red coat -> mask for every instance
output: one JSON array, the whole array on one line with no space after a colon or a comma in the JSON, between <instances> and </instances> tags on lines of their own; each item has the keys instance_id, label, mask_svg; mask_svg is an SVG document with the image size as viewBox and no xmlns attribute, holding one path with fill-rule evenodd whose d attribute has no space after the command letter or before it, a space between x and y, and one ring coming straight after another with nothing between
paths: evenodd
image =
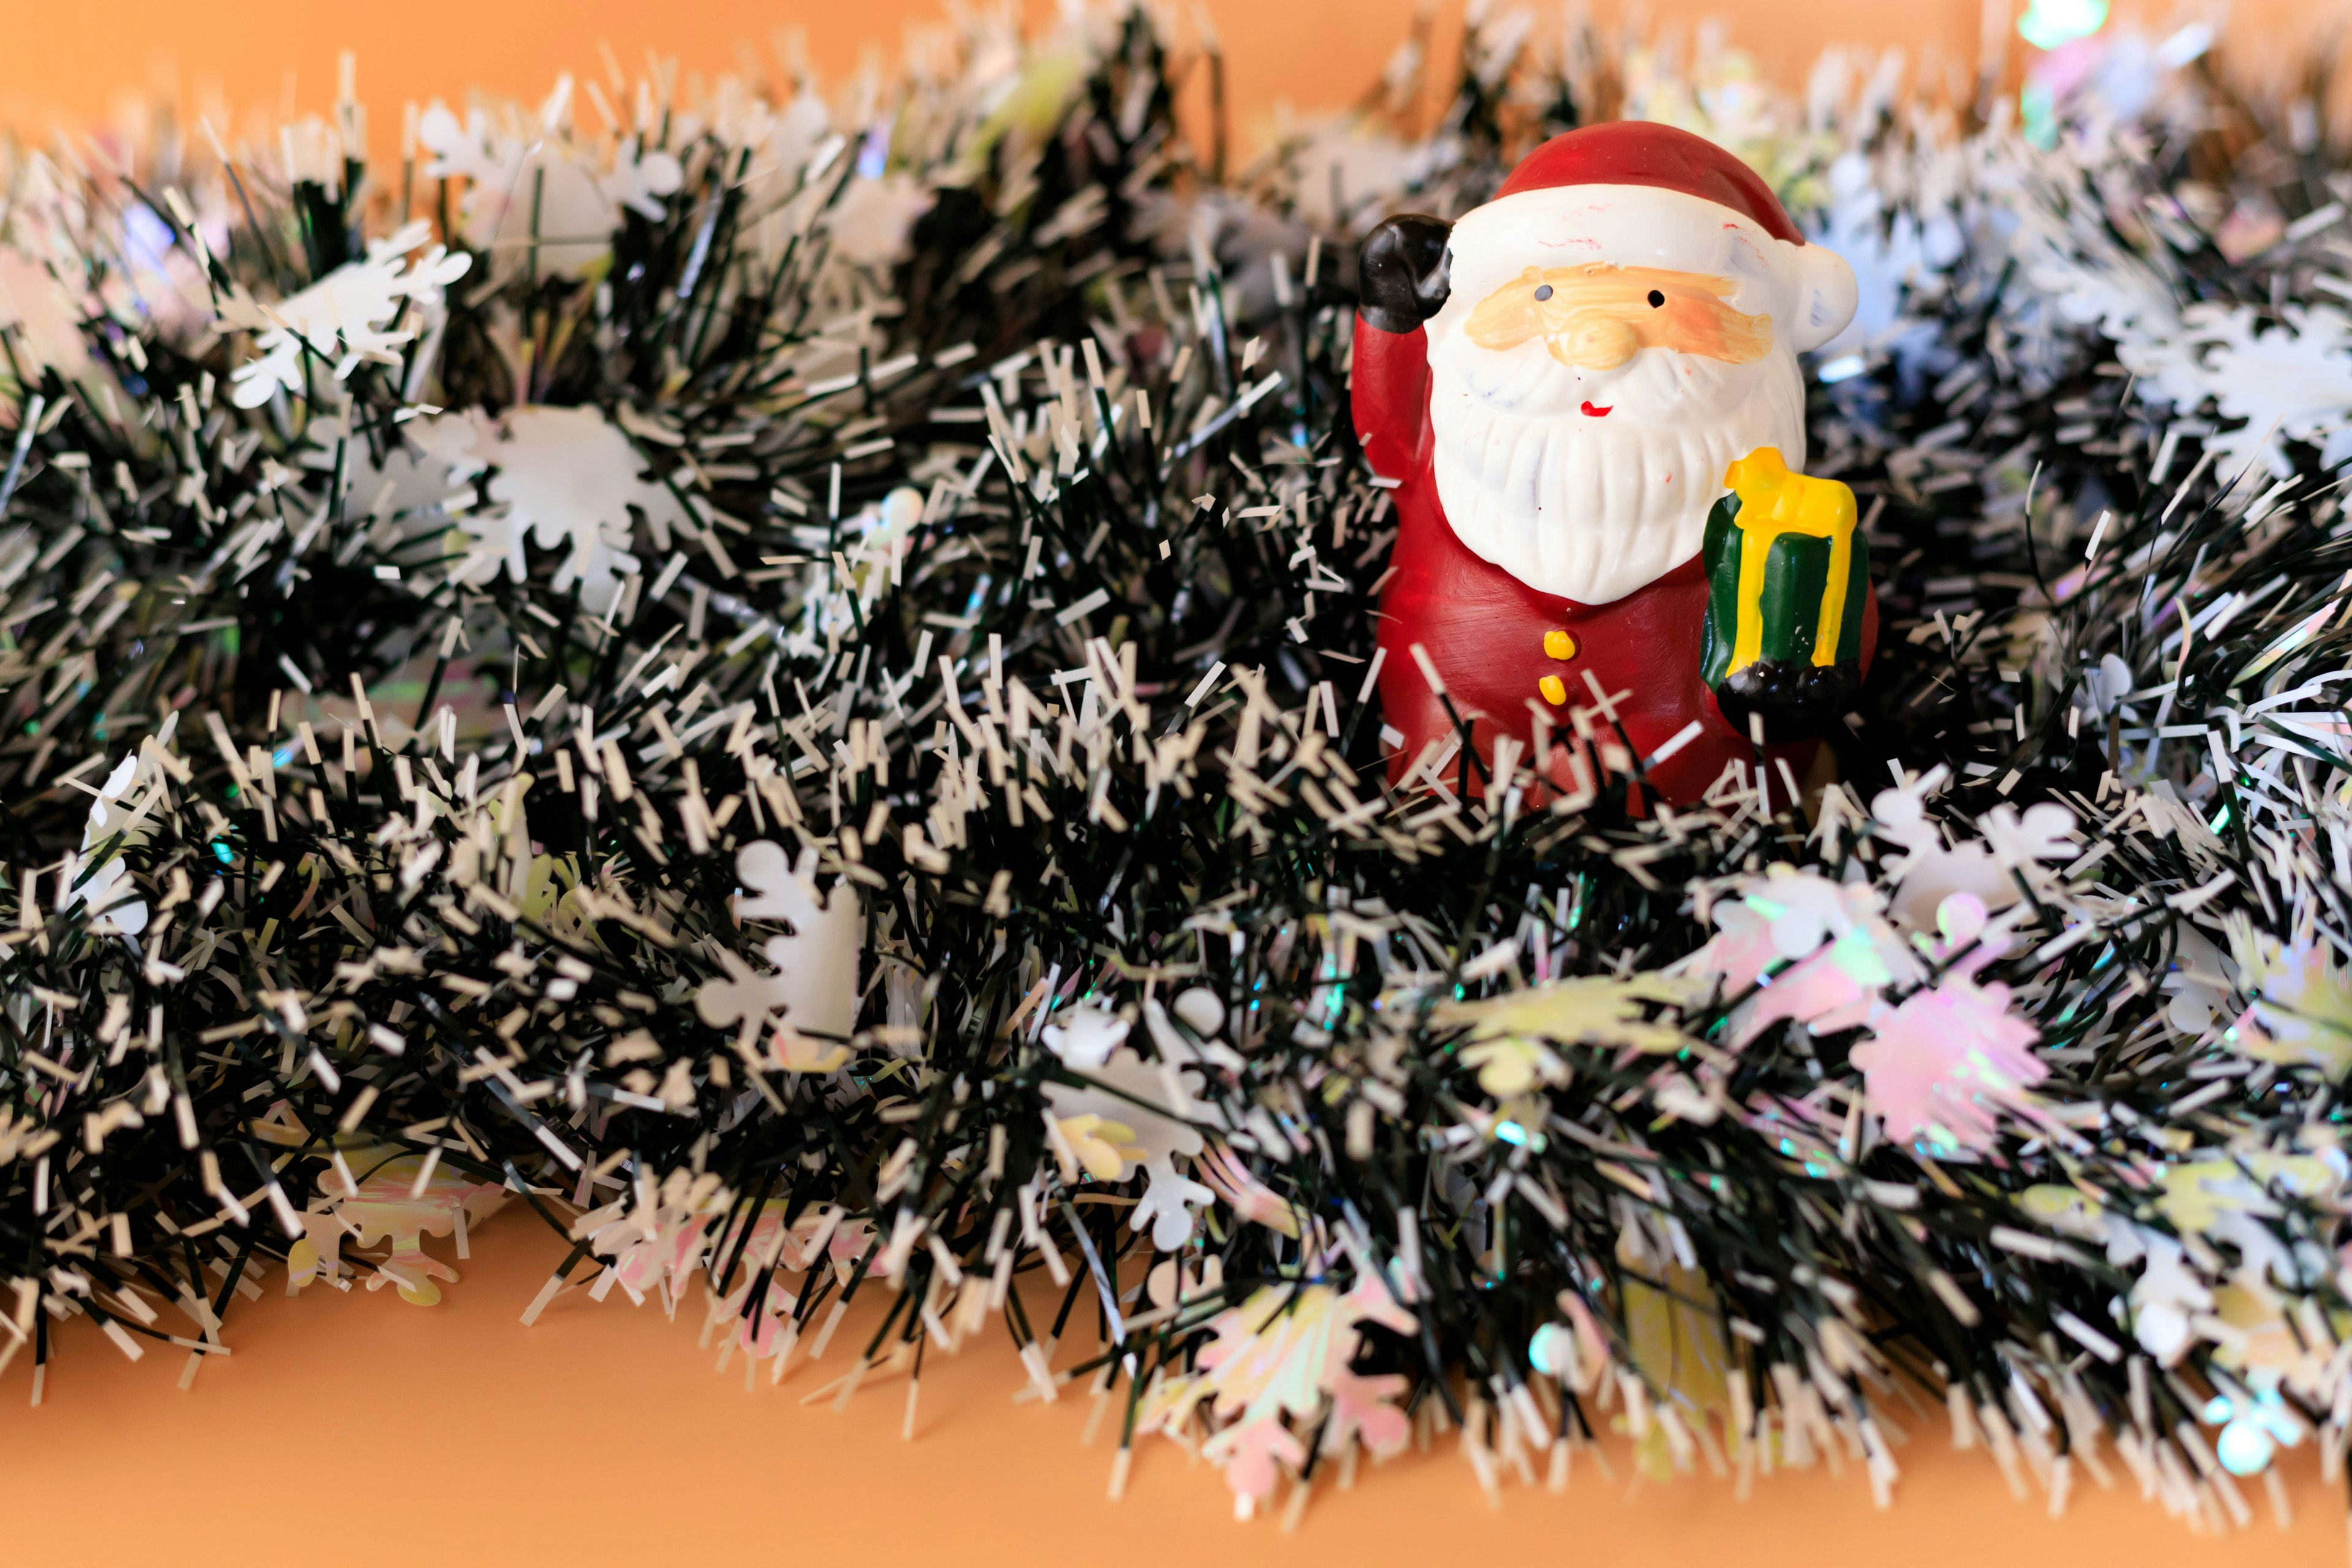
<instances>
[{"instance_id":1,"label":"red coat","mask_svg":"<svg viewBox=\"0 0 2352 1568\"><path fill-rule=\"evenodd\" d=\"M1400 522L1377 635L1385 657L1379 683L1386 721L1406 738L1391 763L1391 779L1400 778L1427 743L1458 733L1410 651L1419 642L1437 668L1456 711L1472 724L1478 753L1491 761L1494 740L1506 733L1531 744L1534 725L1528 700L1542 704L1554 727L1549 776L1563 791L1578 789L1573 710L1587 710L1596 742L1613 740L1585 677L1600 682L1636 759L1651 758L1696 721L1700 731L1648 770L1651 788L1675 805L1697 800L1735 759L1755 767L1755 748L1726 722L1699 673L1707 587L1697 555L1614 603L1588 605L1538 591L1468 551L1444 517L1433 479L1426 332L1389 333L1358 319L1351 393L1356 426L1374 472L1401 481L1393 494ZM1767 757L1784 756L1801 783L1817 743L1768 747ZM1868 668L1878 620L1874 595L1865 598L1861 642L1864 670ZM1547 633L1567 631L1572 651L1561 659L1547 649ZM1559 677L1566 700L1552 704L1541 689L1545 676ZM1459 758L1445 769L1451 785Z\"/></svg>"}]
</instances>

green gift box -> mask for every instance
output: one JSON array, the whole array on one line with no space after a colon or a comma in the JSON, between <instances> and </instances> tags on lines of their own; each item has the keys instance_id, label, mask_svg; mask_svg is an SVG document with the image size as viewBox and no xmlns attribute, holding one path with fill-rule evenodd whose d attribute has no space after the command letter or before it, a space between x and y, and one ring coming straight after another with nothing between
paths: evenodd
<instances>
[{"instance_id":1,"label":"green gift box","mask_svg":"<svg viewBox=\"0 0 2352 1568\"><path fill-rule=\"evenodd\" d=\"M1725 479L1731 491L1710 510L1702 548L1709 588L1701 669L1728 721L1745 731L1751 714L1762 718L1766 740L1780 741L1818 734L1846 708L1858 687L1864 614L1869 587L1867 547L1859 531L1853 492L1842 483L1790 472L1775 448L1761 447L1733 464Z\"/></svg>"}]
</instances>

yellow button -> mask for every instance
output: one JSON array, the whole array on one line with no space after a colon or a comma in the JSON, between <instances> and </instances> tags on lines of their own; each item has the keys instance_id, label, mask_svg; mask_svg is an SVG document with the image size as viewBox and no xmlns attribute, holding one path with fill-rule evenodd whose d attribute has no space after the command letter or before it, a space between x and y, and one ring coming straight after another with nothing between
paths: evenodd
<instances>
[{"instance_id":1,"label":"yellow button","mask_svg":"<svg viewBox=\"0 0 2352 1568\"><path fill-rule=\"evenodd\" d=\"M1545 675L1538 682L1539 691L1547 702L1558 707L1565 703L1567 691L1564 682L1557 675Z\"/></svg>"},{"instance_id":2,"label":"yellow button","mask_svg":"<svg viewBox=\"0 0 2352 1568\"><path fill-rule=\"evenodd\" d=\"M1566 660L1575 657L1579 648L1576 639L1566 630L1553 629L1545 634L1544 646L1547 655L1554 659Z\"/></svg>"}]
</instances>

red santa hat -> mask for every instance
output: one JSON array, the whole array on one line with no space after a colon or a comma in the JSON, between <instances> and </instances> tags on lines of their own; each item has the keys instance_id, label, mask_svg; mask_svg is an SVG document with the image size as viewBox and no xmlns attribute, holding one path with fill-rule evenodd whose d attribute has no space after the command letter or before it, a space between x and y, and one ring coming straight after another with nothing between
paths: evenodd
<instances>
[{"instance_id":1,"label":"red santa hat","mask_svg":"<svg viewBox=\"0 0 2352 1568\"><path fill-rule=\"evenodd\" d=\"M1641 185L1677 191L1728 207L1751 219L1773 237L1801 246L1805 241L1769 186L1744 162L1706 140L1674 126L1644 121L1616 121L1583 127L1549 139L1522 160L1497 191L1497 198L1528 191L1582 185Z\"/></svg>"},{"instance_id":2,"label":"red santa hat","mask_svg":"<svg viewBox=\"0 0 2352 1568\"><path fill-rule=\"evenodd\" d=\"M1855 309L1855 280L1844 261L1821 246L1809 246L1769 185L1738 157L1688 132L1653 122L1622 121L1583 127L1552 138L1525 156L1487 205L1466 215L1455 226L1452 247L1454 291L1474 301L1534 260L1549 266L1579 257L1755 279L1740 309L1769 312L1783 341L1798 352L1816 349L1843 331Z\"/></svg>"}]
</instances>

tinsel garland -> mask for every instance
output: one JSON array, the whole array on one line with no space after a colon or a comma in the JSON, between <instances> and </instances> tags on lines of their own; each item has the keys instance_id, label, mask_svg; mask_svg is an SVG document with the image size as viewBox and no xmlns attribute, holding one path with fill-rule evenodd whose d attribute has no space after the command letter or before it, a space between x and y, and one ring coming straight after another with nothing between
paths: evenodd
<instances>
[{"instance_id":1,"label":"tinsel garland","mask_svg":"<svg viewBox=\"0 0 2352 1568\"><path fill-rule=\"evenodd\" d=\"M854 1297L881 1297L879 1324L829 1363L844 1387L1003 1331L1043 1397L1082 1383L1138 1437L1199 1445L1249 1508L1449 1427L1486 1487L1550 1475L1613 1423L1648 1471L1758 1472L1851 1456L1883 1496L1897 1477L1886 1425L1930 1401L2021 1490L2127 1477L2177 1514L2245 1521L2241 1481L2314 1436L2333 1474L2352 1426L2342 1080L2352 1067L2352 763L2346 747L2347 176L2309 105L2237 97L2190 36L2095 42L2043 62L2021 127L1994 95L1940 108L1832 58L1797 106L1711 54L1692 64L1500 18L1475 27L1442 121L1416 132L1411 53L1381 95L1230 177L1177 123L1178 90L1217 57L1114 8L1034 40L976 21L845 92L566 80L545 105L412 115L400 163L369 168L358 104L231 148L203 127L14 156L4 224L6 468L0 480L0 1363L48 1360L53 1321L87 1314L127 1353L179 1346L193 1378L264 1272L430 1302L452 1270L424 1247L511 1202L575 1244L529 1316L568 1289L700 1304L731 1360L820 1357ZM1354 239L1392 208L1460 212L1542 134L1608 115L1675 119L1741 151L1862 277L1862 320L1813 365L1814 471L1845 479L1865 508L1886 631L1832 783L1781 811L1743 773L1689 812L1651 799L1598 691L1568 735L1606 776L1573 799L1454 763L1391 788L1369 660L1391 510L1347 418ZM1056 1353L1081 1310L1102 1348Z\"/></svg>"}]
</instances>

